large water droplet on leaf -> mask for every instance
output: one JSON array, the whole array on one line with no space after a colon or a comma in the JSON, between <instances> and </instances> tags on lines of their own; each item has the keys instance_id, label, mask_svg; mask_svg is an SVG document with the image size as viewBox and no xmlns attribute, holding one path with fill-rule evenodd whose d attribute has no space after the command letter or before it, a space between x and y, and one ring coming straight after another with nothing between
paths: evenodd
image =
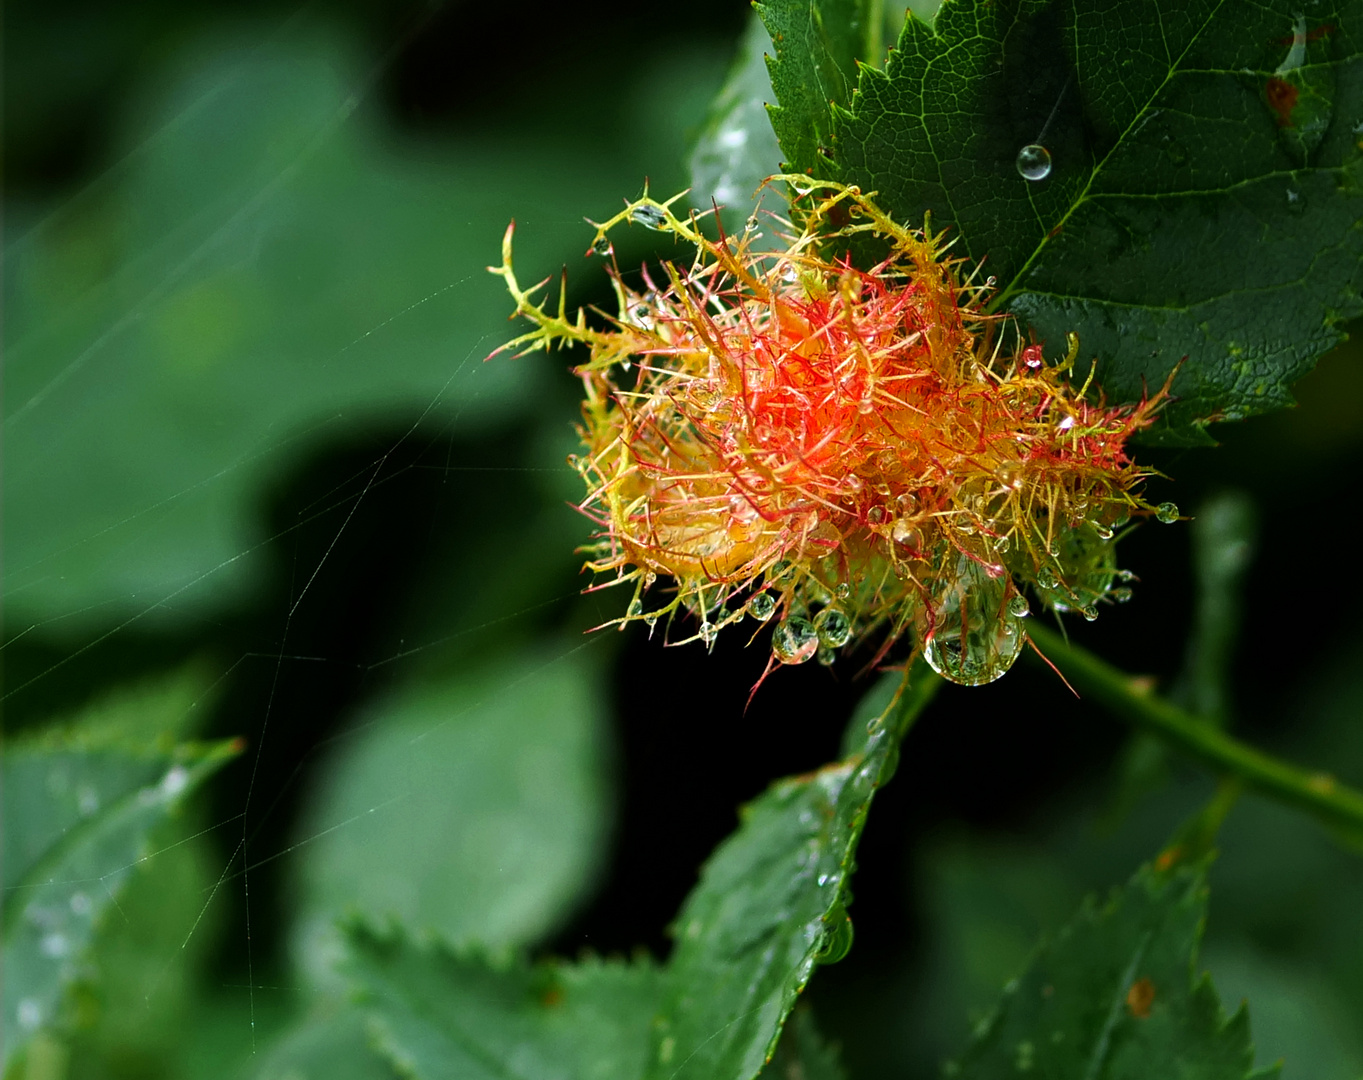
<instances>
[{"instance_id":1,"label":"large water droplet on leaf","mask_svg":"<svg viewBox=\"0 0 1363 1080\"><path fill-rule=\"evenodd\" d=\"M1040 181L1049 176L1052 170L1052 161L1050 153L1045 147L1038 144L1030 144L1019 150L1015 164L1020 175L1025 179L1033 182Z\"/></svg>"},{"instance_id":2,"label":"large water droplet on leaf","mask_svg":"<svg viewBox=\"0 0 1363 1080\"><path fill-rule=\"evenodd\" d=\"M822 940L814 958L817 963L823 965L835 963L841 960L850 952L854 937L853 925L842 903L837 903L824 919L824 928Z\"/></svg>"}]
</instances>

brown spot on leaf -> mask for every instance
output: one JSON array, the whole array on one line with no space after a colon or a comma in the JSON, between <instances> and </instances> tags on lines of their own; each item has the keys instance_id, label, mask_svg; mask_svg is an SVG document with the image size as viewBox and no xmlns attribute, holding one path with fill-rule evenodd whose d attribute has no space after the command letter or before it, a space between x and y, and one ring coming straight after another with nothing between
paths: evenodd
<instances>
[{"instance_id":1,"label":"brown spot on leaf","mask_svg":"<svg viewBox=\"0 0 1363 1080\"><path fill-rule=\"evenodd\" d=\"M1131 1014L1138 1019L1145 1019L1149 1017L1156 994L1154 983L1147 977L1142 977L1133 983L1126 996L1126 1005Z\"/></svg>"},{"instance_id":2,"label":"brown spot on leaf","mask_svg":"<svg viewBox=\"0 0 1363 1080\"><path fill-rule=\"evenodd\" d=\"M1267 103L1277 117L1278 127L1293 127L1291 115L1298 102L1299 92L1298 88L1285 80L1275 76L1268 79L1264 91Z\"/></svg>"}]
</instances>

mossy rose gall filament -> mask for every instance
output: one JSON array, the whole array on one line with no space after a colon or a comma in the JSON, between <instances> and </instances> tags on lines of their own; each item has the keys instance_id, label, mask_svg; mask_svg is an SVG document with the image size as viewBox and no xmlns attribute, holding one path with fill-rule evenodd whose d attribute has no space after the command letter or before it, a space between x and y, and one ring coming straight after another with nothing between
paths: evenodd
<instances>
[{"instance_id":1,"label":"mossy rose gall filament","mask_svg":"<svg viewBox=\"0 0 1363 1080\"><path fill-rule=\"evenodd\" d=\"M1118 582L1112 535L1133 516L1158 513L1137 492L1146 474L1126 453L1128 437L1152 421L1164 392L1136 405L1111 408L1069 383L1079 342L1060 365L1046 365L1037 344L1006 351L1000 343L1016 337L1009 323L983 312L984 287L961 280L940 236L896 224L855 188L788 177L796 194L789 222L777 218L782 248L765 250L755 221L737 236L706 237L699 222L645 196L599 227L591 250L608 257L619 312L591 326L583 312L546 311L514 277L509 227L499 273L533 329L503 347L526 352L575 341L590 348L590 360L577 369L585 388L581 455L573 459L588 488L581 508L599 525L587 567L635 590L624 621L667 621L708 644L724 628L744 620L773 621L772 654L781 663L828 662L847 644L877 635L883 650L907 634L939 673L962 684L984 684L1005 672L1024 646L1028 591L1046 607L1096 617L1098 605L1130 595ZM629 221L672 234L695 250L689 265L666 263L630 287L614 262L609 231ZM851 253L878 250L881 260L863 270Z\"/></svg>"}]
</instances>

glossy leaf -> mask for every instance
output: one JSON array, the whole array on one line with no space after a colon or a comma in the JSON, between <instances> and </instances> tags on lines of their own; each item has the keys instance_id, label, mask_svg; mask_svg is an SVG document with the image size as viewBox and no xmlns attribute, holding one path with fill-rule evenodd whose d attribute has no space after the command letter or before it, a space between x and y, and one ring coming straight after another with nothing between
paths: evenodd
<instances>
[{"instance_id":1,"label":"glossy leaf","mask_svg":"<svg viewBox=\"0 0 1363 1080\"><path fill-rule=\"evenodd\" d=\"M839 960L851 946L852 926L847 914L854 855L874 792L894 773L901 738L935 691L939 680L919 664L903 694L875 724L861 751L809 775L782 780L743 810L741 827L713 854L675 923L676 945L668 966L668 989L655 1026L647 1076L661 1080L738 1080L755 1076L774 1053L782 1027L818 964Z\"/></svg>"},{"instance_id":2,"label":"glossy leaf","mask_svg":"<svg viewBox=\"0 0 1363 1080\"><path fill-rule=\"evenodd\" d=\"M948 1075L981 1080L1032 1072L1056 1080L1118 1080L1176 1076L1194 1080L1240 1080L1277 1073L1255 1073L1247 1010L1243 1007L1227 1018L1208 975L1196 975L1197 950L1206 916L1207 892L1203 866L1161 872L1146 866L1104 905L1086 904L1077 917L1038 953L1025 973L1009 984L996 1011L977 1026L975 1037L963 1058L947 1067Z\"/></svg>"},{"instance_id":3,"label":"glossy leaf","mask_svg":"<svg viewBox=\"0 0 1363 1080\"><path fill-rule=\"evenodd\" d=\"M1308 18L1284 0L1249 8L1221 3L1124 0L1068 7L1048 0L947 0L931 28L911 18L884 73L864 68L851 106L835 111L833 157L838 178L878 192L881 203L901 220L950 228L958 238L955 253L980 263L998 285L997 307L1017 313L1056 357L1071 330L1080 334L1082 362L1097 358L1099 381L1111 400L1133 401L1160 387L1176 368L1175 401L1150 437L1168 443L1206 442L1205 425L1289 404L1288 385L1341 338L1338 323L1362 311L1363 268L1363 11L1349 1L1312 8ZM1041 143L1052 165L1044 179L1024 180L1016 164L1021 148Z\"/></svg>"},{"instance_id":4,"label":"glossy leaf","mask_svg":"<svg viewBox=\"0 0 1363 1080\"><path fill-rule=\"evenodd\" d=\"M98 973L98 957L92 953L98 934L132 877L154 857L152 837L191 792L242 749L236 741L208 744L125 741L118 719L139 711L168 720L185 707L186 685L182 679L147 688L90 709L90 723L57 727L7 746L3 761L5 913L3 927L5 1066L21 1053L35 1034L63 1021L68 990Z\"/></svg>"}]
</instances>

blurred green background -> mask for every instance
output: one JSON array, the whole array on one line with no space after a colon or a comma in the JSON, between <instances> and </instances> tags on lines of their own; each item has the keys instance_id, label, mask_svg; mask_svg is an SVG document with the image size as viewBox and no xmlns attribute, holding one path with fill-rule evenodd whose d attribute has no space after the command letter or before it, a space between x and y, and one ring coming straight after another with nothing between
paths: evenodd
<instances>
[{"instance_id":1,"label":"blurred green background","mask_svg":"<svg viewBox=\"0 0 1363 1080\"><path fill-rule=\"evenodd\" d=\"M119 894L53 969L65 995L51 1016L6 996L6 1030L25 1032L29 1077L380 1077L390 1069L370 1052L330 968L337 915L402 919L468 948L566 955L668 950L666 927L708 853L770 779L830 761L862 685L848 668L782 670L743 712L762 648L665 649L640 631L582 633L619 612L625 597L580 593L578 479L568 467L577 389L561 356L482 361L510 332L500 282L484 272L514 216L522 281L568 269L572 303L609 302L583 217L604 218L641 189L676 191L749 19L743 4L708 0L679 16L612 0L576 5L112 5L63 1L5 12L5 721L10 748L49 739L104 740L113 715L143 718L140 738L245 738L245 752L142 836L140 854L92 877ZM877 804L859 857L852 956L818 975L807 997L855 1077L933 1075L1041 935L1060 926L1084 894L1120 883L1210 791L1209 781L1144 746L1041 670L1024 666L983 690L947 689L907 742L899 776ZM1208 523L1233 490L1255 525L1233 527L1237 640L1225 678L1229 722L1245 737L1363 784L1363 647L1347 575L1348 497L1363 464L1363 356L1355 342L1330 355L1300 386L1300 409L1219 430L1220 450L1149 456L1172 479L1156 489ZM1224 828L1204 960L1228 1001L1250 998L1261 1064L1284 1056L1286 1077L1357 1080L1363 1065L1363 861L1290 812L1247 798ZM1141 529L1121 553L1140 578L1137 600L1071 632L1098 652L1193 702L1217 631L1197 609L1217 566L1193 555L1200 525ZM47 813L46 794L6 784L6 830ZM6 878L6 927L34 922L34 904ZM667 253L653 238L631 234L621 265Z\"/></svg>"}]
</instances>

